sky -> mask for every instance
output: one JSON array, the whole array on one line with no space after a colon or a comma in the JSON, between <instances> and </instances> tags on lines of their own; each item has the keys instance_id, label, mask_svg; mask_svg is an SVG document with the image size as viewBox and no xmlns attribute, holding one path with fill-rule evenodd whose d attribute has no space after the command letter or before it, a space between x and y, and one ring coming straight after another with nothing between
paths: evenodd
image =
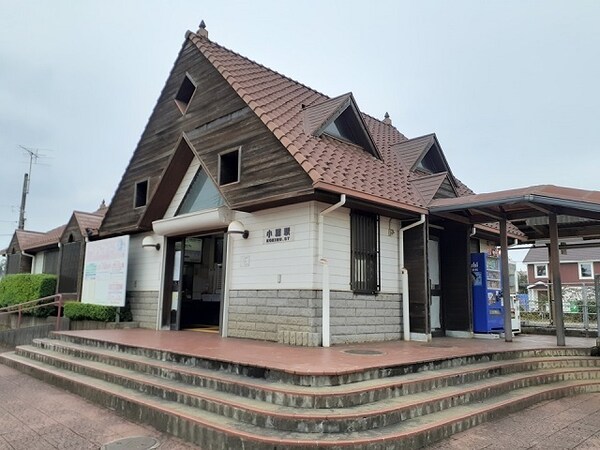
<instances>
[{"instance_id":1,"label":"sky","mask_svg":"<svg viewBox=\"0 0 600 450\"><path fill-rule=\"evenodd\" d=\"M95 211L103 199L110 202L189 29L195 31L204 19L210 39L332 97L352 91L361 111L382 119L387 111L396 127L409 138L435 132L455 176L478 193L541 184L551 184L599 190L600 153L595 135L600 121L600 0L494 1L371 1L261 1L72 0L68 1L0 0L0 249L7 245L17 224L24 173L29 170L29 156L22 146L40 155L33 167L26 209L26 229L44 232L66 223L74 210Z\"/></svg>"}]
</instances>

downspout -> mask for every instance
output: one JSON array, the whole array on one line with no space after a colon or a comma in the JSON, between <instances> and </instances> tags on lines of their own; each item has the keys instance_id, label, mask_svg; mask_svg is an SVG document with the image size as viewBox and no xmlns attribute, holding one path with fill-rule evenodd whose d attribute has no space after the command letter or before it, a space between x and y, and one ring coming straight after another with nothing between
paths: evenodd
<instances>
[{"instance_id":1,"label":"downspout","mask_svg":"<svg viewBox=\"0 0 600 450\"><path fill-rule=\"evenodd\" d=\"M323 254L324 219L324 216L341 207L346 203L346 194L341 194L339 202L320 212L318 219L318 253L319 263L323 266L322 275L322 347L330 347L330 298L329 275L328 259Z\"/></svg>"},{"instance_id":2,"label":"downspout","mask_svg":"<svg viewBox=\"0 0 600 450\"><path fill-rule=\"evenodd\" d=\"M404 249L404 231L411 229L424 223L426 218L425 214L421 214L421 217L418 221L407 226L399 229L398 238L399 263L401 275L402 285L403 309L403 337L405 341L410 341L410 328L409 305L409 294L408 271L405 266Z\"/></svg>"}]
</instances>

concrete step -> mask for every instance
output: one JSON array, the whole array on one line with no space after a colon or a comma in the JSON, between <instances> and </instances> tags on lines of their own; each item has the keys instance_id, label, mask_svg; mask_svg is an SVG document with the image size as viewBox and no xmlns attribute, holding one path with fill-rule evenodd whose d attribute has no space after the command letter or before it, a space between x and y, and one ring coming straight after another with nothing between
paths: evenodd
<instances>
[{"instance_id":1,"label":"concrete step","mask_svg":"<svg viewBox=\"0 0 600 450\"><path fill-rule=\"evenodd\" d=\"M369 449L400 449L415 448L434 442L451 434L490 419L528 406L543 400L585 392L600 392L599 380L570 380L510 390L492 398L456 406L447 410L406 420L400 423L366 431L335 433L318 433L284 432L270 428L264 428L220 416L191 406L150 395L85 375L75 373L25 358L14 353L0 354L4 363L83 396L95 402L117 411L129 418L141 421L194 443L207 450L242 448L249 450L302 448Z\"/></svg>"},{"instance_id":2,"label":"concrete step","mask_svg":"<svg viewBox=\"0 0 600 450\"><path fill-rule=\"evenodd\" d=\"M321 409L302 409L277 405L191 385L170 379L159 378L151 375L70 356L61 355L51 351L22 345L16 352L20 356L73 372L96 378L157 397L180 403L261 427L309 433L343 433L373 429L391 425L407 419L484 399L510 391L540 384L554 383L560 381L590 379L600 381L600 368L549 369L503 375L450 387L424 391L420 393L347 408Z\"/></svg>"},{"instance_id":3,"label":"concrete step","mask_svg":"<svg viewBox=\"0 0 600 450\"><path fill-rule=\"evenodd\" d=\"M542 369L588 367L600 368L600 359L591 357L573 356L536 357L511 360L485 362L445 369L432 370L406 375L382 378L336 386L299 386L257 378L251 378L224 372L170 362L164 362L144 356L76 344L57 340L41 339L33 341L37 347L63 354L111 365L193 385L279 405L300 408L338 408L351 407L444 387L457 385L506 374Z\"/></svg>"},{"instance_id":4,"label":"concrete step","mask_svg":"<svg viewBox=\"0 0 600 450\"><path fill-rule=\"evenodd\" d=\"M480 362L501 361L537 357L574 356L590 356L590 349L580 348L554 348L527 350L517 350L498 352L486 352L465 356L441 358L415 363L390 366L386 365L364 369L341 372L324 373L320 375L308 375L247 364L232 363L228 361L205 357L200 357L140 346L132 346L109 342L104 340L59 333L52 333L53 337L62 341L140 356L162 361L179 363L186 366L192 366L254 378L300 386L335 386L432 370L464 366Z\"/></svg>"},{"instance_id":5,"label":"concrete step","mask_svg":"<svg viewBox=\"0 0 600 450\"><path fill-rule=\"evenodd\" d=\"M429 390L466 383L505 374L542 369L584 367L600 367L600 359L589 357L550 357L488 362L405 375L371 380L338 386L324 387L307 387L236 375L225 372L186 366L176 363L158 361L152 358L49 339L34 340L37 347L62 354L136 371L205 388L284 406L291 406L299 408L339 408L356 406Z\"/></svg>"}]
</instances>

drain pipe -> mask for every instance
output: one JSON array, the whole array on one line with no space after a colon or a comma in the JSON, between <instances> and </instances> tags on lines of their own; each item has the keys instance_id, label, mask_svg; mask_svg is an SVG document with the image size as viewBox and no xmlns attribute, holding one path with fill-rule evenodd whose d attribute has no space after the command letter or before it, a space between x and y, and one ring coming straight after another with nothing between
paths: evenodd
<instances>
[{"instance_id":1,"label":"drain pipe","mask_svg":"<svg viewBox=\"0 0 600 450\"><path fill-rule=\"evenodd\" d=\"M421 214L421 218L416 222L399 229L398 238L399 263L400 267L402 285L403 307L403 337L404 341L410 341L410 328L409 305L409 294L408 271L405 266L404 249L404 232L410 229L425 223L425 214Z\"/></svg>"},{"instance_id":2,"label":"drain pipe","mask_svg":"<svg viewBox=\"0 0 600 450\"><path fill-rule=\"evenodd\" d=\"M341 207L346 203L346 194L341 194L339 202L320 212L318 219L318 254L319 262L322 266L322 347L330 347L330 298L329 275L329 271L328 260L323 254L324 217L324 216Z\"/></svg>"}]
</instances>

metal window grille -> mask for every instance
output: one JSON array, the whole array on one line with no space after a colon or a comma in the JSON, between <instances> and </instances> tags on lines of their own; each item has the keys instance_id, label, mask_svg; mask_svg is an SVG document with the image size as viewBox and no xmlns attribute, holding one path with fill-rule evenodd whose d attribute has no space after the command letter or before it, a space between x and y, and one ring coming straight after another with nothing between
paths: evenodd
<instances>
[{"instance_id":1,"label":"metal window grille","mask_svg":"<svg viewBox=\"0 0 600 450\"><path fill-rule=\"evenodd\" d=\"M380 288L380 256L379 219L377 215L356 212L352 210L351 217L351 287L354 292L372 294L378 292Z\"/></svg>"}]
</instances>

